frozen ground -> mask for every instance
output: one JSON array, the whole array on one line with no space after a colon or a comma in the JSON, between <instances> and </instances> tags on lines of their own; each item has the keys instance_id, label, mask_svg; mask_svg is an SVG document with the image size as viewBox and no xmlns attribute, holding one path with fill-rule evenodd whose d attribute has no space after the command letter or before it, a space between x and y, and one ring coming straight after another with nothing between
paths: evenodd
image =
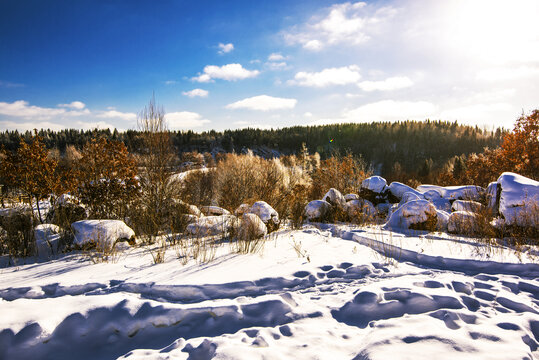
<instances>
[{"instance_id":1,"label":"frozen ground","mask_svg":"<svg viewBox=\"0 0 539 360\"><path fill-rule=\"evenodd\" d=\"M226 244L219 248L215 260L207 264L188 263L182 266L173 248L169 249L163 264L154 265L148 248L136 248L123 250L116 262L92 264L84 255L72 254L48 261L0 269L0 359L280 359L539 359L539 268L537 254L531 249L519 257L509 248L485 248L471 239L438 233L394 233L376 227L362 228L321 224L294 231L281 231L268 236L261 254L235 255Z\"/></svg>"}]
</instances>

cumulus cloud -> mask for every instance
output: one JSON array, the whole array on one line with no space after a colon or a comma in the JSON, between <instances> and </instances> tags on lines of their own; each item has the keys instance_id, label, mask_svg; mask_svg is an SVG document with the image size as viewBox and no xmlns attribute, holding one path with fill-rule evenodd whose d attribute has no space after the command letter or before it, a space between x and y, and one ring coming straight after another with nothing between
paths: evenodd
<instances>
[{"instance_id":1,"label":"cumulus cloud","mask_svg":"<svg viewBox=\"0 0 539 360\"><path fill-rule=\"evenodd\" d=\"M191 91L182 92L182 94L191 98L198 97L207 97L209 93L207 90L202 90L204 89L196 88L198 89L189 90Z\"/></svg>"},{"instance_id":2,"label":"cumulus cloud","mask_svg":"<svg viewBox=\"0 0 539 360\"><path fill-rule=\"evenodd\" d=\"M234 49L234 45L232 43L222 44L224 43L219 43L218 47L219 49L219 54L223 54L231 52Z\"/></svg>"},{"instance_id":3,"label":"cumulus cloud","mask_svg":"<svg viewBox=\"0 0 539 360\"><path fill-rule=\"evenodd\" d=\"M294 108L297 102L296 99L274 97L266 95L261 95L244 99L227 105L226 108L229 109L246 109L263 111L290 109Z\"/></svg>"},{"instance_id":4,"label":"cumulus cloud","mask_svg":"<svg viewBox=\"0 0 539 360\"><path fill-rule=\"evenodd\" d=\"M67 113L66 109L62 108L48 108L31 105L26 101L20 100L12 103L0 102L0 114L5 115L17 117L33 118L41 120L45 120L55 116L65 115Z\"/></svg>"},{"instance_id":5,"label":"cumulus cloud","mask_svg":"<svg viewBox=\"0 0 539 360\"><path fill-rule=\"evenodd\" d=\"M317 51L322 49L326 46L336 44L356 45L366 42L371 38L371 34L377 31L378 27L384 24L396 14L396 9L389 7L376 8L368 5L364 2L357 2L355 3L348 2L340 4L336 4L325 10L324 15L314 18L308 23L294 28L290 31L284 34L285 40L291 44L298 44L308 50Z\"/></svg>"},{"instance_id":6,"label":"cumulus cloud","mask_svg":"<svg viewBox=\"0 0 539 360\"><path fill-rule=\"evenodd\" d=\"M9 130L30 131L34 129L49 129L55 131L59 131L65 129L80 129L89 130L97 128L102 129L108 128L112 130L116 127L112 125L103 121L93 122L78 121L72 122L68 124L62 124L45 121L13 122L15 121L0 121L0 127L4 129Z\"/></svg>"},{"instance_id":7,"label":"cumulus cloud","mask_svg":"<svg viewBox=\"0 0 539 360\"><path fill-rule=\"evenodd\" d=\"M314 87L324 87L332 85L343 85L355 83L361 78L361 74L359 72L359 68L355 64L350 66L335 68L328 68L318 72L298 72L295 76L289 83L303 86Z\"/></svg>"},{"instance_id":8,"label":"cumulus cloud","mask_svg":"<svg viewBox=\"0 0 539 360\"><path fill-rule=\"evenodd\" d=\"M281 61L285 60L285 58L282 54L278 53L273 53L268 56L268 61Z\"/></svg>"},{"instance_id":9,"label":"cumulus cloud","mask_svg":"<svg viewBox=\"0 0 539 360\"><path fill-rule=\"evenodd\" d=\"M183 111L179 112L165 113L165 118L171 130L180 129L188 129L201 127L210 122L210 120L205 119L199 114L195 112Z\"/></svg>"},{"instance_id":10,"label":"cumulus cloud","mask_svg":"<svg viewBox=\"0 0 539 360\"><path fill-rule=\"evenodd\" d=\"M126 112L122 112L115 110L109 110L101 113L97 115L96 116L100 118L115 118L129 121L131 120L135 120L137 116L135 113Z\"/></svg>"},{"instance_id":11,"label":"cumulus cloud","mask_svg":"<svg viewBox=\"0 0 539 360\"><path fill-rule=\"evenodd\" d=\"M57 105L60 107L69 108L80 110L84 109L87 106L82 102L78 101L74 101L68 104L61 104Z\"/></svg>"},{"instance_id":12,"label":"cumulus cloud","mask_svg":"<svg viewBox=\"0 0 539 360\"><path fill-rule=\"evenodd\" d=\"M363 81L358 83L358 87L364 91L370 92L371 91L387 91L400 89L409 87L413 86L412 80L407 77L391 77L381 81Z\"/></svg>"},{"instance_id":13,"label":"cumulus cloud","mask_svg":"<svg viewBox=\"0 0 539 360\"><path fill-rule=\"evenodd\" d=\"M243 79L255 77L259 74L259 70L249 70L245 69L242 65L237 63L220 66L210 65L204 67L203 73L198 75L197 77L193 77L192 80L199 82L210 82L214 79L220 79L230 81L242 80Z\"/></svg>"}]
</instances>

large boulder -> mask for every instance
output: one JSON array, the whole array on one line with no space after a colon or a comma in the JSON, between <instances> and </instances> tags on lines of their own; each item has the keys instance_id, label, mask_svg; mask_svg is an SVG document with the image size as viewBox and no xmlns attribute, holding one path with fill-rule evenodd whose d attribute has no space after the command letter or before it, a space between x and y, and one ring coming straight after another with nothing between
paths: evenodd
<instances>
[{"instance_id":1,"label":"large boulder","mask_svg":"<svg viewBox=\"0 0 539 360\"><path fill-rule=\"evenodd\" d=\"M403 194L399 203L399 206L411 201L425 199L420 195L422 194L417 194L419 193L409 191Z\"/></svg>"},{"instance_id":2,"label":"large boulder","mask_svg":"<svg viewBox=\"0 0 539 360\"><path fill-rule=\"evenodd\" d=\"M448 212L441 210L437 209L436 211L437 215L437 219L436 228L437 231L443 232L447 231L448 227L449 218L450 214Z\"/></svg>"},{"instance_id":3,"label":"large boulder","mask_svg":"<svg viewBox=\"0 0 539 360\"><path fill-rule=\"evenodd\" d=\"M387 187L387 182L383 177L377 176L371 176L371 177L364 179L361 185L359 195L360 197L368 200L375 204L386 202L388 197L387 195L389 191Z\"/></svg>"},{"instance_id":4,"label":"large boulder","mask_svg":"<svg viewBox=\"0 0 539 360\"><path fill-rule=\"evenodd\" d=\"M247 213L242 215L241 222L239 226L237 235L239 240L251 240L263 237L267 234L267 228L265 223L261 219L258 215L251 213Z\"/></svg>"},{"instance_id":5,"label":"large boulder","mask_svg":"<svg viewBox=\"0 0 539 360\"><path fill-rule=\"evenodd\" d=\"M199 218L194 222L186 226L186 232L191 235L200 237L207 236L225 235L230 233L233 228L236 227L237 219L234 215L221 215L219 216L208 216Z\"/></svg>"},{"instance_id":6,"label":"large boulder","mask_svg":"<svg viewBox=\"0 0 539 360\"><path fill-rule=\"evenodd\" d=\"M346 205L346 200L342 194L337 189L333 188L331 188L324 196L322 199L333 206L335 206L343 209Z\"/></svg>"},{"instance_id":7,"label":"large boulder","mask_svg":"<svg viewBox=\"0 0 539 360\"><path fill-rule=\"evenodd\" d=\"M347 202L352 200L356 200L360 199L359 195L351 193L352 194L346 194L344 197Z\"/></svg>"},{"instance_id":8,"label":"large boulder","mask_svg":"<svg viewBox=\"0 0 539 360\"><path fill-rule=\"evenodd\" d=\"M248 213L249 213L251 206L251 205L244 203L238 206L238 208L234 211L234 215L238 217L241 217L243 214Z\"/></svg>"},{"instance_id":9,"label":"large boulder","mask_svg":"<svg viewBox=\"0 0 539 360\"><path fill-rule=\"evenodd\" d=\"M419 196L417 197L423 198L423 195L418 191L409 186L406 185L399 182L392 182L389 186L390 198L391 202L400 202L402 198L405 193L410 192L414 193Z\"/></svg>"},{"instance_id":10,"label":"large boulder","mask_svg":"<svg viewBox=\"0 0 539 360\"><path fill-rule=\"evenodd\" d=\"M360 199L358 200L352 200L347 203L346 207L346 211L349 217L353 220L358 220L361 224L361 222L372 221L376 218L377 212L372 202L364 199Z\"/></svg>"},{"instance_id":11,"label":"large boulder","mask_svg":"<svg viewBox=\"0 0 539 360\"><path fill-rule=\"evenodd\" d=\"M305 208L305 215L309 221L322 221L327 217L330 212L332 207L331 204L323 200L313 200L308 203Z\"/></svg>"},{"instance_id":12,"label":"large boulder","mask_svg":"<svg viewBox=\"0 0 539 360\"><path fill-rule=\"evenodd\" d=\"M279 225L279 216L276 210L264 201L256 201L250 208L249 213L255 214L259 216L260 218L265 224L272 223L275 225Z\"/></svg>"},{"instance_id":13,"label":"large boulder","mask_svg":"<svg viewBox=\"0 0 539 360\"><path fill-rule=\"evenodd\" d=\"M426 230L432 231L436 229L437 219L437 211L433 204L426 200L422 199L418 200L413 200L399 206L391 215L384 227L388 229L403 229Z\"/></svg>"},{"instance_id":14,"label":"large boulder","mask_svg":"<svg viewBox=\"0 0 539 360\"><path fill-rule=\"evenodd\" d=\"M515 173L505 172L498 178L497 183L501 190L499 190L499 213L505 220L505 225L514 225L528 227L534 227L539 228L539 182Z\"/></svg>"},{"instance_id":15,"label":"large boulder","mask_svg":"<svg viewBox=\"0 0 539 360\"><path fill-rule=\"evenodd\" d=\"M452 211L466 211L470 212L477 213L481 212L484 208L484 206L480 203L475 201L463 200L455 200L452 205Z\"/></svg>"},{"instance_id":16,"label":"large boulder","mask_svg":"<svg viewBox=\"0 0 539 360\"><path fill-rule=\"evenodd\" d=\"M450 200L467 200L480 201L483 196L485 192L485 189L481 187L473 185L451 186L444 187L436 185L421 185L417 187L418 191L424 194L423 196L428 193L431 194L428 196L432 197L434 192L438 193L440 197Z\"/></svg>"},{"instance_id":17,"label":"large boulder","mask_svg":"<svg viewBox=\"0 0 539 360\"><path fill-rule=\"evenodd\" d=\"M92 244L104 249L113 247L116 242L121 241L127 241L134 244L135 238L135 232L121 220L81 220L70 224L74 235L74 245L82 247Z\"/></svg>"},{"instance_id":18,"label":"large boulder","mask_svg":"<svg viewBox=\"0 0 539 360\"><path fill-rule=\"evenodd\" d=\"M468 211L455 211L449 215L447 228L448 232L456 234L473 235L479 233L480 229L478 222L478 214Z\"/></svg>"},{"instance_id":19,"label":"large boulder","mask_svg":"<svg viewBox=\"0 0 539 360\"><path fill-rule=\"evenodd\" d=\"M34 236L35 238L37 255L40 257L47 257L52 255L58 252L61 237L60 233L61 229L57 225L51 224L39 224L34 229Z\"/></svg>"},{"instance_id":20,"label":"large boulder","mask_svg":"<svg viewBox=\"0 0 539 360\"><path fill-rule=\"evenodd\" d=\"M497 216L498 214L499 202L500 196L499 191L500 193L501 188L499 187L497 182L490 182L486 190L486 203L488 208L491 212L493 216Z\"/></svg>"},{"instance_id":21,"label":"large boulder","mask_svg":"<svg viewBox=\"0 0 539 360\"><path fill-rule=\"evenodd\" d=\"M230 215L229 211L223 208L216 206L202 206L201 205L200 210L204 215L209 216L211 216Z\"/></svg>"}]
</instances>

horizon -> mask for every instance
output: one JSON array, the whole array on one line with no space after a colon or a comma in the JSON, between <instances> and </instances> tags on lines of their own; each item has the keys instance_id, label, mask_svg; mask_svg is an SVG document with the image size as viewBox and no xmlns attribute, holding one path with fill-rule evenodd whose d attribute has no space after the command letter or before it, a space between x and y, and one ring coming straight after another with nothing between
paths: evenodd
<instances>
[{"instance_id":1,"label":"horizon","mask_svg":"<svg viewBox=\"0 0 539 360\"><path fill-rule=\"evenodd\" d=\"M247 1L186 3L169 0L158 3L119 1L37 2L0 3L0 126L3 130L70 129L116 128L120 131L137 130L137 115L155 93L156 102L164 107L169 129L173 131L220 131L247 128L274 129L339 123L386 122L434 119L493 130L499 128L511 129L519 116L538 107L534 95L539 91L539 29L534 25L539 3L526 0L511 2L478 0L437 2L405 0L354 2L280 0L261 4Z\"/></svg>"}]
</instances>

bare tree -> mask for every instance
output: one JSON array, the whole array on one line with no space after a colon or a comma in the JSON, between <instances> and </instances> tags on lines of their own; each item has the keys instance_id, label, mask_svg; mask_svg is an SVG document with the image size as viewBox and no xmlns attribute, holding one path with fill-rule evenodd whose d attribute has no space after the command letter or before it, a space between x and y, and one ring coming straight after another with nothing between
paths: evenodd
<instances>
[{"instance_id":1,"label":"bare tree","mask_svg":"<svg viewBox=\"0 0 539 360\"><path fill-rule=\"evenodd\" d=\"M138 127L141 132L143 147L140 158L139 167L140 182L142 189L142 201L141 205L144 211L145 218L141 224L141 231L150 235L157 235L159 231L167 227L167 222L170 212L170 205L176 191L176 186L171 180L171 176L174 170L174 165L176 161L176 157L170 134L165 119L165 112L162 106L157 105L153 95L150 101L138 115Z\"/></svg>"}]
</instances>

